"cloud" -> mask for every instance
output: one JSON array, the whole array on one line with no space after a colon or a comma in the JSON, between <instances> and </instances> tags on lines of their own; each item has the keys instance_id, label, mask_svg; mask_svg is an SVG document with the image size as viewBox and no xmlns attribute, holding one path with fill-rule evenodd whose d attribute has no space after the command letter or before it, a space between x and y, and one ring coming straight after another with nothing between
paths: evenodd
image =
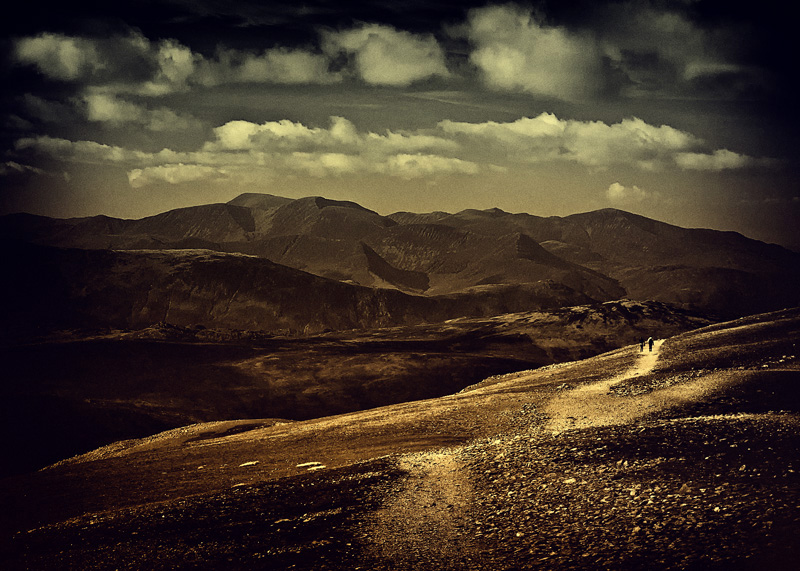
<instances>
[{"instance_id":1,"label":"cloud","mask_svg":"<svg viewBox=\"0 0 800 571\"><path fill-rule=\"evenodd\" d=\"M438 123L442 132L466 147L478 148L483 155L496 157L505 156L514 161L531 163L551 161L566 161L597 169L604 169L619 165L649 171L663 171L677 166L683 169L706 170L719 170L723 168L742 168L766 162L723 150L708 151L704 142L693 135L666 125L654 126L634 117L612 124L596 121L560 120L554 114L543 113L533 118L523 118L507 123L492 122L469 123L446 120Z\"/></svg>"},{"instance_id":2,"label":"cloud","mask_svg":"<svg viewBox=\"0 0 800 571\"><path fill-rule=\"evenodd\" d=\"M50 175L52 174L40 168L11 161L0 163L0 176L29 175Z\"/></svg>"},{"instance_id":3,"label":"cloud","mask_svg":"<svg viewBox=\"0 0 800 571\"><path fill-rule=\"evenodd\" d=\"M0 175L16 174L32 172L33 173L40 174L44 171L41 169L27 165L23 165L12 161L8 161L4 163L0 163Z\"/></svg>"},{"instance_id":4,"label":"cloud","mask_svg":"<svg viewBox=\"0 0 800 571\"><path fill-rule=\"evenodd\" d=\"M103 144L92 141L71 141L66 139L47 136L26 137L15 142L15 150L19 152L31 152L64 161L70 161L89 164L108 164L133 163L147 158L150 154L141 151L131 150L116 146Z\"/></svg>"},{"instance_id":5,"label":"cloud","mask_svg":"<svg viewBox=\"0 0 800 571\"><path fill-rule=\"evenodd\" d=\"M377 85L403 86L434 76L448 76L444 52L433 36L422 36L380 25L364 25L349 30L324 33L321 38L325 52L280 46L257 53L220 47L213 57L206 57L174 39L153 41L136 32L102 39L49 33L17 39L14 45L14 57L17 64L35 67L48 79L68 82L108 94L132 94L155 97L188 90L197 86L207 87L235 83L291 84L330 84L342 81L342 73L331 70L334 60L342 55L351 58L357 77L367 83Z\"/></svg>"},{"instance_id":6,"label":"cloud","mask_svg":"<svg viewBox=\"0 0 800 571\"><path fill-rule=\"evenodd\" d=\"M562 17L563 26L516 4L490 5L468 11L465 21L440 30L468 41L467 58L488 87L571 101L581 101L605 95L613 87L630 96L661 94L689 96L739 97L767 92L778 79L753 61L753 22L724 18L700 20L693 2L642 2L630 0L618 2L587 3L581 16L558 10L551 17ZM279 45L259 52L218 47L214 55L203 55L174 39L150 40L138 31L103 38L47 33L15 39L13 53L16 63L37 68L45 78L87 86L102 87L106 93L160 96L187 90L234 83L291 84L330 84L340 82L349 74L370 85L403 87L434 77L452 78L461 64L448 66L448 54L433 35L415 33L379 23L363 23L349 29L319 31L313 45Z\"/></svg>"},{"instance_id":7,"label":"cloud","mask_svg":"<svg viewBox=\"0 0 800 571\"><path fill-rule=\"evenodd\" d=\"M661 3L629 1L606 3L596 8L595 28L606 55L613 63L613 67L627 77L629 84L623 93L634 96L643 94L664 93L690 95L712 95L717 97L732 98L769 89L771 80L767 71L747 63L752 31L748 22L734 22L726 18L708 19L696 22L697 13L689 3Z\"/></svg>"},{"instance_id":8,"label":"cloud","mask_svg":"<svg viewBox=\"0 0 800 571\"><path fill-rule=\"evenodd\" d=\"M144 109L131 103L120 100L110 95L98 94L84 96L84 101L86 105L86 112L88 120L98 122L118 123L141 122L145 113Z\"/></svg>"},{"instance_id":9,"label":"cloud","mask_svg":"<svg viewBox=\"0 0 800 571\"><path fill-rule=\"evenodd\" d=\"M7 161L0 164L0 177L6 177L10 179L22 179L32 177L44 177L50 179L58 179L66 181L70 181L70 175L65 171L54 171L26 164L22 164L15 161Z\"/></svg>"},{"instance_id":10,"label":"cloud","mask_svg":"<svg viewBox=\"0 0 800 571\"><path fill-rule=\"evenodd\" d=\"M187 47L174 40L162 40L156 45L150 47L156 70L151 79L143 83L138 92L143 95L149 95L158 96L188 89L192 77L203 58L199 55L195 54Z\"/></svg>"},{"instance_id":11,"label":"cloud","mask_svg":"<svg viewBox=\"0 0 800 571\"><path fill-rule=\"evenodd\" d=\"M217 85L227 83L264 83L287 84L331 84L341 81L341 74L330 71L331 62L327 56L307 50L279 47L267 50L260 54L250 53L227 49L220 50L214 60L204 61L198 74L198 82L205 85Z\"/></svg>"},{"instance_id":12,"label":"cloud","mask_svg":"<svg viewBox=\"0 0 800 571\"><path fill-rule=\"evenodd\" d=\"M599 167L622 163L631 164L645 170L659 170L669 163L674 152L700 146L701 142L692 135L665 125L653 126L637 118L631 118L609 125L599 121L591 122L567 121L564 145L561 152L563 156L585 165Z\"/></svg>"},{"instance_id":13,"label":"cloud","mask_svg":"<svg viewBox=\"0 0 800 571\"><path fill-rule=\"evenodd\" d=\"M324 129L307 127L301 123L287 120L271 121L259 124L241 120L235 120L214 129L215 141L207 142L204 146L204 150L211 151L235 151L258 150L299 149L305 144L315 144L319 146L328 146L330 133Z\"/></svg>"},{"instance_id":14,"label":"cloud","mask_svg":"<svg viewBox=\"0 0 800 571\"><path fill-rule=\"evenodd\" d=\"M129 183L132 188L139 188L150 185L160 183L178 184L225 177L225 171L217 168L202 165L177 163L130 170L127 174Z\"/></svg>"},{"instance_id":15,"label":"cloud","mask_svg":"<svg viewBox=\"0 0 800 571\"><path fill-rule=\"evenodd\" d=\"M747 167L770 163L725 150L708 150L704 142L690 134L665 125L655 126L634 118L611 124L595 121L562 120L552 114L544 113L534 118L525 117L509 123L488 122L476 123L442 121L434 129L405 132L388 131L381 133L359 131L351 121L341 117L331 117L328 127L315 127L287 120L265 122L231 121L213 129L213 138L194 151L179 152L167 149L151 153L88 141L74 141L44 136L19 139L14 147L19 156L40 155L66 162L113 165L128 170L130 184L137 188L160 181L174 183L225 177L226 181L252 179L255 172L264 177L302 175L320 177L354 175L383 175L407 179L445 175L475 175L488 172L507 172L511 169L527 169L533 164L572 163L593 170L632 167L647 171L687 170L712 171ZM605 193L609 200L640 200L649 194L635 186L627 188L616 182ZM99 120L114 113L120 102L100 98L94 113ZM128 120L151 120L150 115L139 116L141 109L121 104L120 113Z\"/></svg>"},{"instance_id":16,"label":"cloud","mask_svg":"<svg viewBox=\"0 0 800 571\"><path fill-rule=\"evenodd\" d=\"M371 24L345 31L329 32L324 36L324 50L333 55L343 52L353 57L358 76L367 83L374 85L403 86L435 76L447 77L449 73L445 61L444 51L432 36L423 36L381 25Z\"/></svg>"},{"instance_id":17,"label":"cloud","mask_svg":"<svg viewBox=\"0 0 800 571\"><path fill-rule=\"evenodd\" d=\"M166 182L172 184L202 180L252 180L255 172L261 177L304 175L318 177L335 177L353 174L384 175L408 179L426 176L479 173L481 167L476 163L449 155L460 149L457 143L430 134L387 132L383 133L359 132L351 122L341 117L332 117L328 128L312 127L287 120L257 124L244 121L228 122L214 130L214 139L204 144L198 151L176 152L166 148L154 154L90 141L74 141L44 136L19 139L15 147L19 154L29 153L67 162L97 165L104 164L127 168L129 185L138 188L152 184ZM137 119L137 110L123 107L123 112L130 114L129 120ZM117 102L111 101L108 108L100 107L103 112L113 111Z\"/></svg>"},{"instance_id":18,"label":"cloud","mask_svg":"<svg viewBox=\"0 0 800 571\"><path fill-rule=\"evenodd\" d=\"M102 68L104 64L103 58L92 41L87 39L69 37L57 34L44 33L34 37L24 38L18 41L15 46L15 58L20 63L35 66L44 75L53 79L67 81L74 81L88 77Z\"/></svg>"},{"instance_id":19,"label":"cloud","mask_svg":"<svg viewBox=\"0 0 800 571\"><path fill-rule=\"evenodd\" d=\"M286 120L257 124L244 121L232 121L214 129L215 140L207 142L203 147L203 152L211 155L222 154L253 157L259 164L269 164L273 169L302 173L318 177L358 173L383 174L405 178L442 174L475 174L479 169L477 164L451 156L459 150L458 143L442 137L421 133L404 133L388 131L382 134L370 132L359 132L351 121L341 117L332 117L329 128L312 127Z\"/></svg>"},{"instance_id":20,"label":"cloud","mask_svg":"<svg viewBox=\"0 0 800 571\"><path fill-rule=\"evenodd\" d=\"M695 153L691 152L683 153L679 153L675 158L676 163L683 169L690 170L717 171L742 168L759 164L764 164L764 161L759 161L753 158L730 151L726 149L722 149L707 153Z\"/></svg>"},{"instance_id":21,"label":"cloud","mask_svg":"<svg viewBox=\"0 0 800 571\"><path fill-rule=\"evenodd\" d=\"M17 39L15 43L14 55L17 63L35 67L48 79L70 82L82 86L103 86L106 91L117 93L135 93L143 95L160 95L188 89L191 78L202 58L175 40L162 40L154 43L136 31L126 35L119 35L106 38L92 38L48 33Z\"/></svg>"},{"instance_id":22,"label":"cloud","mask_svg":"<svg viewBox=\"0 0 800 571\"><path fill-rule=\"evenodd\" d=\"M151 131L158 132L167 132L199 128L200 122L193 118L181 115L167 108L163 107L154 110L135 104L112 95L100 93L91 93L84 96L83 100L85 107L86 118L90 121L104 123L114 126L129 124L139 125Z\"/></svg>"},{"instance_id":23,"label":"cloud","mask_svg":"<svg viewBox=\"0 0 800 571\"><path fill-rule=\"evenodd\" d=\"M608 200L617 203L622 203L641 202L651 197L651 194L634 185L630 187L623 186L622 184L616 182L611 184L605 193Z\"/></svg>"},{"instance_id":24,"label":"cloud","mask_svg":"<svg viewBox=\"0 0 800 571\"><path fill-rule=\"evenodd\" d=\"M369 165L361 157L340 153L316 153L296 152L281 158L279 165L273 162L273 166L278 166L282 170L297 173L302 173L317 177L338 176L359 172L369 172Z\"/></svg>"},{"instance_id":25,"label":"cloud","mask_svg":"<svg viewBox=\"0 0 800 571\"><path fill-rule=\"evenodd\" d=\"M178 113L166 107L149 108L143 105L129 101L120 96L88 88L82 95L70 98L64 102L52 101L30 94L23 95L20 100L26 116L45 123L60 124L82 124L87 121L115 128L131 125L139 127L155 132L173 132L202 128L201 121L189 115ZM30 122L19 124L20 129L31 131L36 127Z\"/></svg>"},{"instance_id":26,"label":"cloud","mask_svg":"<svg viewBox=\"0 0 800 571\"><path fill-rule=\"evenodd\" d=\"M406 133L387 131L382 134L369 132L360 134L351 121L341 117L332 117L329 128L308 127L301 123L287 120L271 121L260 124L243 121L232 121L214 129L215 140L207 142L202 149L206 151L244 151L277 152L295 151L300 152L343 152L376 156L401 153L418 153L436 151L443 153L453 153L459 148L457 143L442 137L419 133Z\"/></svg>"},{"instance_id":27,"label":"cloud","mask_svg":"<svg viewBox=\"0 0 800 571\"><path fill-rule=\"evenodd\" d=\"M407 179L419 178L427 176L443 174L457 174L474 175L479 173L481 169L476 163L455 158L444 157L433 155L413 154L398 154L388 158L385 164L385 172L392 175Z\"/></svg>"},{"instance_id":28,"label":"cloud","mask_svg":"<svg viewBox=\"0 0 800 571\"><path fill-rule=\"evenodd\" d=\"M591 36L574 34L563 28L544 26L531 13L513 5L506 5L475 9L470 12L467 28L467 36L474 48L469 59L481 72L484 80L491 88L507 90L521 90L532 94L568 100L579 100L595 95L603 86L602 52L596 42Z\"/></svg>"},{"instance_id":29,"label":"cloud","mask_svg":"<svg viewBox=\"0 0 800 571\"><path fill-rule=\"evenodd\" d=\"M331 83L339 80L339 76L328 71L329 63L327 58L322 55L300 50L292 50L281 48L266 51L262 56L248 58L243 62L240 78L246 81L287 83L291 84L306 83Z\"/></svg>"},{"instance_id":30,"label":"cloud","mask_svg":"<svg viewBox=\"0 0 800 571\"><path fill-rule=\"evenodd\" d=\"M113 91L149 94L165 91L158 84L173 84L170 89L174 91L186 85L177 85L185 82L187 71L197 60L190 50L173 40L152 42L136 31L125 35L117 35L103 38L74 36L46 33L33 37L18 38L14 42L13 56L17 64L35 67L47 79L69 82L80 86L101 85Z\"/></svg>"},{"instance_id":31,"label":"cloud","mask_svg":"<svg viewBox=\"0 0 800 571\"><path fill-rule=\"evenodd\" d=\"M277 48L266 50L260 54L221 48L213 58L207 58L174 39L152 41L136 31L129 34L104 38L92 38L48 33L19 39L15 41L14 58L18 64L36 67L47 79L71 82L78 86L113 95L130 94L153 97L186 91L196 86L212 86L231 83L258 83L291 84L308 83L329 84L341 80L340 75L329 71L330 61L326 55L301 49Z\"/></svg>"},{"instance_id":32,"label":"cloud","mask_svg":"<svg viewBox=\"0 0 800 571\"><path fill-rule=\"evenodd\" d=\"M600 121L585 121L563 120L550 113L543 113L536 117L525 117L509 123L488 122L482 123L465 123L446 120L438 123L443 132L455 138L465 145L478 146L486 153L504 154L517 161L532 163L548 161L567 161L594 168L607 168L614 165L634 166L644 170L661 170L673 166L676 154L702 148L702 141L690 134L666 125L654 126L636 118L626 119L609 125Z\"/></svg>"}]
</instances>

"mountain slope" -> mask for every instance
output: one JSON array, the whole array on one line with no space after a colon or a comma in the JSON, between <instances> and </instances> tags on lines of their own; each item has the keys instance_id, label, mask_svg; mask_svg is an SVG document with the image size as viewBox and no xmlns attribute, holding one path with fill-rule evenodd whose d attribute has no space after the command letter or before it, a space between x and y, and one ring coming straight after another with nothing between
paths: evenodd
<instances>
[{"instance_id":1,"label":"mountain slope","mask_svg":"<svg viewBox=\"0 0 800 571\"><path fill-rule=\"evenodd\" d=\"M160 324L140 330L62 334L33 342L0 348L4 371L0 417L6 430L18 436L0 444L0 453L6 460L0 470L24 472L116 440L138 437L192 423L241 418L280 418L300 420L451 394L488 376L590 356L657 332L664 336L707 324L707 320L659 303L613 302L602 304L483 318L462 318L432 325L346 331L315 336L289 337L249 331L236 331Z\"/></svg>"},{"instance_id":2,"label":"mountain slope","mask_svg":"<svg viewBox=\"0 0 800 571\"><path fill-rule=\"evenodd\" d=\"M564 284L597 300L617 299L625 295L624 290L612 279L580 265L569 262L547 251L528 235L520 232L508 232L493 236L455 229L441 224L431 225L398 226L380 235L368 238L370 245L396 268L426 273L430 281L429 294L454 292L477 285L496 284L532 283L542 280L551 280Z\"/></svg>"},{"instance_id":3,"label":"mountain slope","mask_svg":"<svg viewBox=\"0 0 800 571\"><path fill-rule=\"evenodd\" d=\"M511 286L488 286L447 296L414 296L392 289L369 288L315 276L259 257L206 250L93 250L63 249L7 242L4 254L7 272L0 281L0 294L13 302L0 318L4 335L11 340L56 329L73 328L139 328L163 322L179 325L300 333L438 322L461 316L485 316L579 304L592 300L560 283L541 282ZM391 279L386 267L374 268ZM364 246L359 246L361 257L368 257ZM407 279L423 277L406 271Z\"/></svg>"},{"instance_id":4,"label":"mountain slope","mask_svg":"<svg viewBox=\"0 0 800 571\"><path fill-rule=\"evenodd\" d=\"M452 396L296 423L261 420L192 425L144 439L117 443L29 475L2 481L0 504L17 518L6 522L9 540L0 552L10 566L42 569L172 566L190 561L195 566L270 569L465 569L493 570L498 568L617 569L793 569L798 555L800 480L798 466L800 406L795 389L800 369L795 349L800 336L800 313L797 309L711 326L664 340L657 355L640 355L638 344L578 362L495 377ZM579 402L580 396L598 395L613 407L597 416L589 405L576 427L551 431L559 402Z\"/></svg>"},{"instance_id":5,"label":"mountain slope","mask_svg":"<svg viewBox=\"0 0 800 571\"><path fill-rule=\"evenodd\" d=\"M565 218L580 225L589 237L589 250L600 257L586 264L618 280L633 299L656 299L704 309L722 316L745 315L797 304L800 281L800 255L778 246L751 240L737 233L697 229L684 229L621 211L608 209Z\"/></svg>"}]
</instances>

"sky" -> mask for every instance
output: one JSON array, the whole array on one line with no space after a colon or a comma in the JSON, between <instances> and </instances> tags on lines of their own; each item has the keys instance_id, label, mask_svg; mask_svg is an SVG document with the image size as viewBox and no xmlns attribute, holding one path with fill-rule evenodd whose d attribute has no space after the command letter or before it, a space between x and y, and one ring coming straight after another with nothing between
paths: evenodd
<instances>
[{"instance_id":1,"label":"sky","mask_svg":"<svg viewBox=\"0 0 800 571\"><path fill-rule=\"evenodd\" d=\"M138 218L181 207L227 201L244 192L260 192L293 198L315 196L354 201L382 214L494 208L543 216L560 216L613 207L682 226L730 230L800 251L800 203L797 113L792 86L797 67L793 17L787 2L577 0L495 3L472 0L394 1L119 0L105 3L81 0L59 6L34 0L17 4L18 12L0 24L0 146L0 213L25 212L59 217L108 216Z\"/></svg>"}]
</instances>

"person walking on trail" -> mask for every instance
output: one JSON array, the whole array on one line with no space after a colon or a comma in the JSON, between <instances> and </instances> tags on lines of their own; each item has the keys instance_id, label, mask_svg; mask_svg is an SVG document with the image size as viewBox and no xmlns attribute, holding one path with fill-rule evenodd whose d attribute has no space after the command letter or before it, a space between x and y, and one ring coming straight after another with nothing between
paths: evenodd
<instances>
[{"instance_id":1,"label":"person walking on trail","mask_svg":"<svg viewBox=\"0 0 800 571\"><path fill-rule=\"evenodd\" d=\"M649 351L652 352L654 341L652 337L649 337L647 341L647 343L649 347Z\"/></svg>"},{"instance_id":2,"label":"person walking on trail","mask_svg":"<svg viewBox=\"0 0 800 571\"><path fill-rule=\"evenodd\" d=\"M645 340L642 336L640 339L640 352L643 352L645 343Z\"/></svg>"}]
</instances>

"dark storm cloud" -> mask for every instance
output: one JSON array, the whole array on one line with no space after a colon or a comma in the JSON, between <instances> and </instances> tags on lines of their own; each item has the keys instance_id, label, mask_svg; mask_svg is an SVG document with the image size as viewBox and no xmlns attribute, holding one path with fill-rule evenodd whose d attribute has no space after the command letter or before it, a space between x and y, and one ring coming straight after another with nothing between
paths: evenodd
<instances>
[{"instance_id":1,"label":"dark storm cloud","mask_svg":"<svg viewBox=\"0 0 800 571\"><path fill-rule=\"evenodd\" d=\"M186 13L197 19L225 17L238 20L240 27L271 27L294 30L323 26L332 27L348 27L361 23L379 23L396 26L416 33L429 32L438 29L443 21L462 18L465 11L471 7L482 5L486 2L476 0L431 2L424 0L411 0L400 2L389 0L378 0L367 2L328 0L319 0L300 3L289 1L262 2L255 0L232 3L210 1L174 0L170 4L182 6Z\"/></svg>"},{"instance_id":2,"label":"dark storm cloud","mask_svg":"<svg viewBox=\"0 0 800 571\"><path fill-rule=\"evenodd\" d=\"M548 8L546 21L551 25L560 25L569 30L582 30L593 35L605 49L604 54L612 66L627 77L628 85L623 95L646 95L734 99L776 96L779 85L771 70L771 58L762 61L755 55L764 41L765 30L759 20L745 17L727 4L719 6L717 19L707 18L697 11L706 2L653 2L567 3L571 10L553 2ZM715 89L719 85L728 89Z\"/></svg>"},{"instance_id":3,"label":"dark storm cloud","mask_svg":"<svg viewBox=\"0 0 800 571\"><path fill-rule=\"evenodd\" d=\"M210 0L121 0L100 5L96 2L84 0L57 5L39 0L19 4L15 11L15 17L0 24L4 36L27 35L43 31L58 33L102 36L119 33L127 28L136 28L152 39L174 38L207 55L213 52L219 43L234 49L259 47L308 45L317 41L319 28L333 29L354 27L362 23L386 24L415 33L438 32L442 22L462 19L466 8L486 4L477 0L431 2L420 0L403 2L383 1L357 2L318 0L299 2L284 0L269 1L253 0L224 1Z\"/></svg>"},{"instance_id":4,"label":"dark storm cloud","mask_svg":"<svg viewBox=\"0 0 800 571\"><path fill-rule=\"evenodd\" d=\"M321 65L334 73L343 65L365 82L401 85L433 75L445 77L448 70L465 79L476 73L492 89L519 91L568 99L614 95L664 94L671 96L725 97L730 99L772 96L780 84L775 75L775 51L764 48L764 14L754 22L727 5L719 5L719 17L714 20L705 2L538 2L531 4L487 4L483 2L283 2L232 2L173 0L161 2L117 2L105 6L102 20L94 4L77 3L55 15L42 9L39 32L26 34L32 16L12 36L28 42L28 55L40 56L35 63L48 79L109 83L109 77L123 69L128 82L147 82L160 64L151 52L167 42L187 48L193 56L210 61L226 59L228 64L269 54L264 60L275 59L279 52L317 56L315 73L303 71L287 83L326 83ZM386 78L373 82L370 78L382 77L377 69L398 67L380 54L393 52L403 34L428 44L426 48L438 62L413 57L406 65L420 67L420 74L405 73L409 80ZM324 49L338 43L330 38L353 37L359 29L364 38L360 46L339 51L350 61L338 59ZM205 82L236 81L243 77L215 70L219 77ZM260 66L282 83L279 63ZM284 68L307 68L312 62L287 59ZM147 45L137 49L131 38L141 37ZM19 40L11 53L20 56ZM70 52L84 59L67 60ZM103 58L104 53L113 53L114 59ZM409 41L399 45L409 51Z\"/></svg>"}]
</instances>

